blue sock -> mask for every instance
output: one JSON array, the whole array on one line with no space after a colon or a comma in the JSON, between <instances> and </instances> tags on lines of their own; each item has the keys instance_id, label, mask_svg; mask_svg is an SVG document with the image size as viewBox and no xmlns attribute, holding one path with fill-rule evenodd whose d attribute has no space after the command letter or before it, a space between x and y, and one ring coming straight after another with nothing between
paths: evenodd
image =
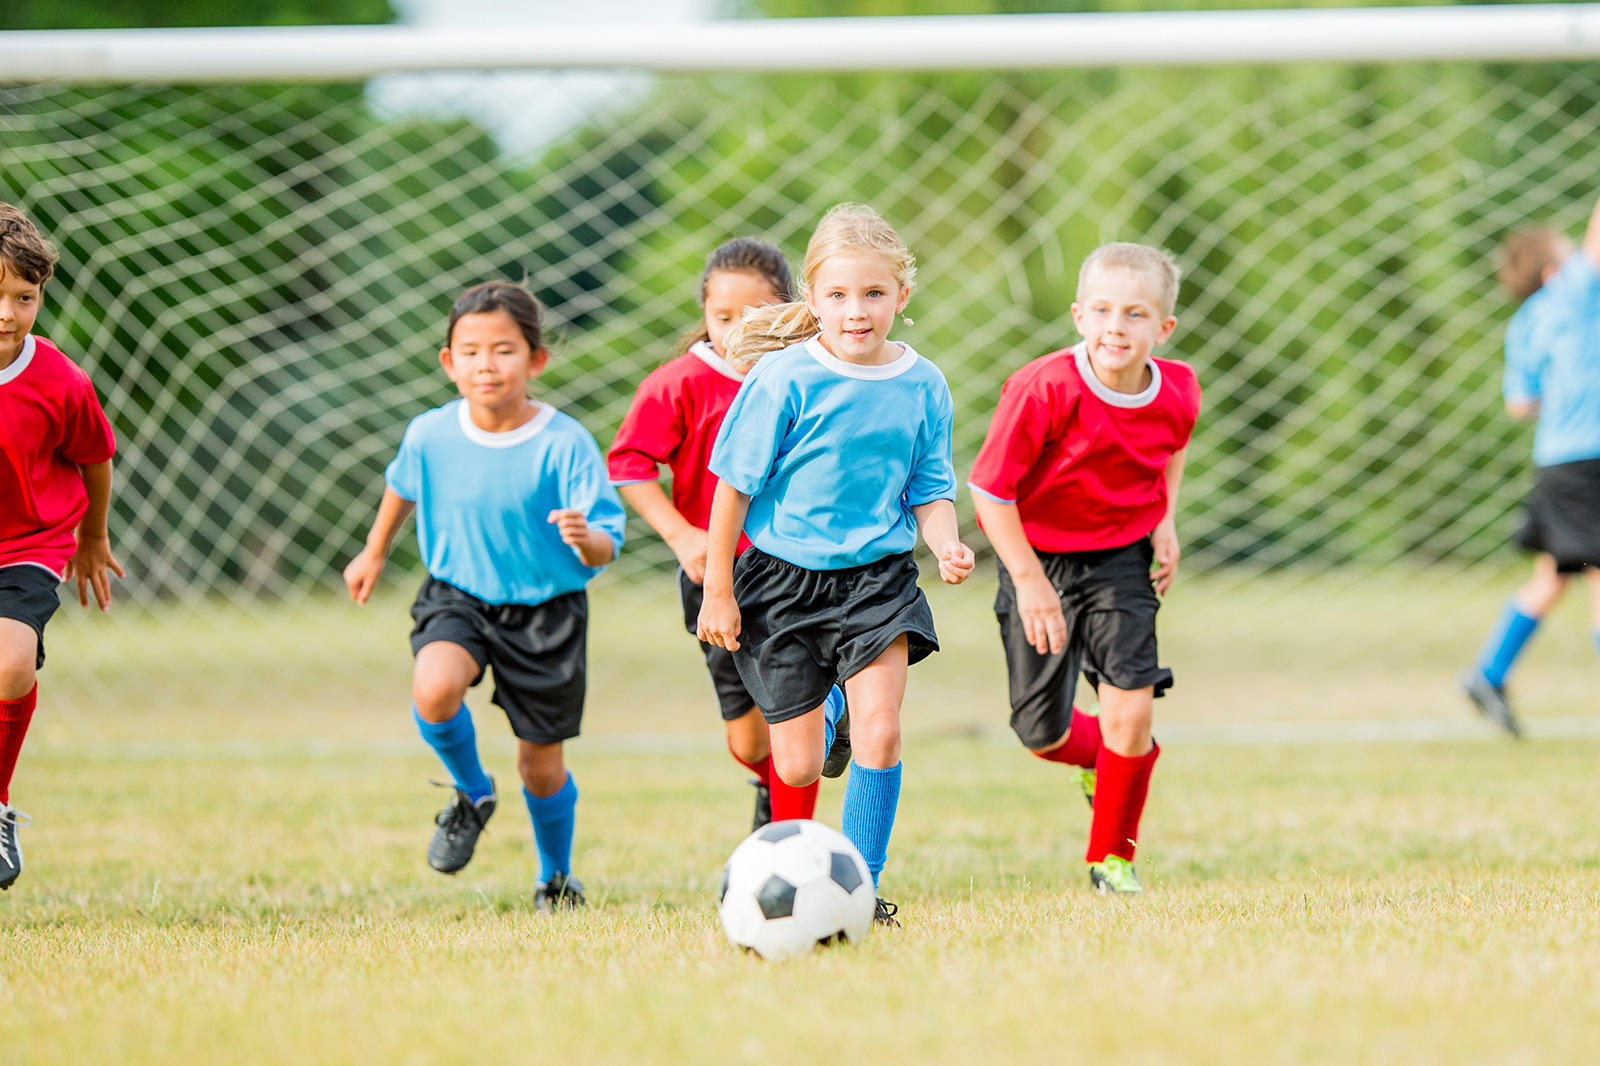
<instances>
[{"instance_id":1,"label":"blue sock","mask_svg":"<svg viewBox=\"0 0 1600 1066\"><path fill-rule=\"evenodd\" d=\"M1514 662L1538 626L1539 620L1520 611L1514 600L1509 599L1499 614L1479 654L1477 665L1485 678L1495 687L1502 687Z\"/></svg>"},{"instance_id":2,"label":"blue sock","mask_svg":"<svg viewBox=\"0 0 1600 1066\"><path fill-rule=\"evenodd\" d=\"M875 888L886 861L887 849L895 820L901 786L902 763L886 769L867 768L857 763L851 766L843 802L841 829L861 853L872 874Z\"/></svg>"},{"instance_id":3,"label":"blue sock","mask_svg":"<svg viewBox=\"0 0 1600 1066\"><path fill-rule=\"evenodd\" d=\"M473 718L464 704L454 717L443 723L433 723L424 721L413 705L413 715L423 739L432 747L452 776L457 787L464 791L474 803L493 793L493 785L483 768L478 755Z\"/></svg>"},{"instance_id":4,"label":"blue sock","mask_svg":"<svg viewBox=\"0 0 1600 1066\"><path fill-rule=\"evenodd\" d=\"M824 703L824 716L825 734L824 757L832 749L837 731L836 727L845 712L845 698L841 688L836 685L829 691Z\"/></svg>"},{"instance_id":5,"label":"blue sock","mask_svg":"<svg viewBox=\"0 0 1600 1066\"><path fill-rule=\"evenodd\" d=\"M524 789L524 797L533 823L535 842L540 861L540 880L548 882L556 873L571 874L571 855L575 824L575 807L580 794L569 771L562 789L547 797L536 797Z\"/></svg>"}]
</instances>

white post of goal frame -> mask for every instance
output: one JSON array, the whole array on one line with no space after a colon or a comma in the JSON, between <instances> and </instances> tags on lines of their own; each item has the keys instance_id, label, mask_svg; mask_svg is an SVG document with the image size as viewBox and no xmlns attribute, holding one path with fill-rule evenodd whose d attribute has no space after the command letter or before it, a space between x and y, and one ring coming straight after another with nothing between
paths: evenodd
<instances>
[{"instance_id":1,"label":"white post of goal frame","mask_svg":"<svg viewBox=\"0 0 1600 1066\"><path fill-rule=\"evenodd\" d=\"M493 30L400 26L0 32L0 83L199 83L293 81L354 81L397 71L529 69L620 69L682 72L904 70L1003 70L1158 65L1321 62L1383 63L1464 60L1563 60L1600 58L1600 3L1485 6L819 19L728 20L692 23L569 24Z\"/></svg>"}]
</instances>

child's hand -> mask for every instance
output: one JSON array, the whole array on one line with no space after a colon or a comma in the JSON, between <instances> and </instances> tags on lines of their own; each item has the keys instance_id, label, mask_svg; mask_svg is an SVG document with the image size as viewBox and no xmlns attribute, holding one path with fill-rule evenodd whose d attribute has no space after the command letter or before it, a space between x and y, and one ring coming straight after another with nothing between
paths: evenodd
<instances>
[{"instance_id":1,"label":"child's hand","mask_svg":"<svg viewBox=\"0 0 1600 1066\"><path fill-rule=\"evenodd\" d=\"M674 553L687 577L696 584L703 584L705 576L708 542L707 532L685 522L683 530L667 541L668 545Z\"/></svg>"},{"instance_id":2,"label":"child's hand","mask_svg":"<svg viewBox=\"0 0 1600 1066\"><path fill-rule=\"evenodd\" d=\"M563 542L572 547L580 550L586 547L588 536L588 529L585 512L574 508L551 510L547 521L556 525Z\"/></svg>"},{"instance_id":3,"label":"child's hand","mask_svg":"<svg viewBox=\"0 0 1600 1066\"><path fill-rule=\"evenodd\" d=\"M377 585L382 572L385 567L385 553L376 552L369 546L361 551L344 569L343 576L352 599L357 603L364 605Z\"/></svg>"},{"instance_id":4,"label":"child's hand","mask_svg":"<svg viewBox=\"0 0 1600 1066\"><path fill-rule=\"evenodd\" d=\"M1155 591L1160 595L1164 596L1170 588L1175 578L1181 553L1179 545L1174 521L1164 520L1156 529L1152 536L1152 543L1155 559L1158 565L1151 575Z\"/></svg>"},{"instance_id":5,"label":"child's hand","mask_svg":"<svg viewBox=\"0 0 1600 1066\"><path fill-rule=\"evenodd\" d=\"M741 630L741 615L736 601L731 592L719 594L706 592L698 620L697 635L700 640L733 651L741 647L737 638Z\"/></svg>"},{"instance_id":6,"label":"child's hand","mask_svg":"<svg viewBox=\"0 0 1600 1066\"><path fill-rule=\"evenodd\" d=\"M937 553L940 577L946 583L954 585L963 582L972 572L975 566L975 555L970 547L959 541L950 541L943 545Z\"/></svg>"},{"instance_id":7,"label":"child's hand","mask_svg":"<svg viewBox=\"0 0 1600 1066\"><path fill-rule=\"evenodd\" d=\"M1025 637L1040 655L1060 653L1066 645L1067 629L1060 597L1048 578L1041 573L1032 579L1016 581L1015 588L1017 611L1023 623Z\"/></svg>"},{"instance_id":8,"label":"child's hand","mask_svg":"<svg viewBox=\"0 0 1600 1066\"><path fill-rule=\"evenodd\" d=\"M120 579L125 577L124 569L111 552L108 536L80 536L76 548L65 568L65 578L71 580L75 578L80 606L89 606L88 589L92 587L97 605L102 612L107 611L112 601L107 570L114 572Z\"/></svg>"}]
</instances>

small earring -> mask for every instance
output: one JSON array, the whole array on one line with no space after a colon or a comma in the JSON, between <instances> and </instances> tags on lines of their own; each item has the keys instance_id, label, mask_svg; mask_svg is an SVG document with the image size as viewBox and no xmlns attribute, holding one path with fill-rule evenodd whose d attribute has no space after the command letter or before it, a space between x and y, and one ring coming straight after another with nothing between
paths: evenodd
<instances>
[{"instance_id":1,"label":"small earring","mask_svg":"<svg viewBox=\"0 0 1600 1066\"><path fill-rule=\"evenodd\" d=\"M915 323L913 319L902 314L902 321L906 327L913 327Z\"/></svg>"}]
</instances>

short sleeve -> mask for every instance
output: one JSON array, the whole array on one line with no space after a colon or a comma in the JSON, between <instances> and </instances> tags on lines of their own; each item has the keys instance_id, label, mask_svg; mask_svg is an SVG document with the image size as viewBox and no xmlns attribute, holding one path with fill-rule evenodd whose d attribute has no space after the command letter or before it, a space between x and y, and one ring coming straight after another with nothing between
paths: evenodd
<instances>
[{"instance_id":1,"label":"short sleeve","mask_svg":"<svg viewBox=\"0 0 1600 1066\"><path fill-rule=\"evenodd\" d=\"M58 451L67 461L83 466L95 465L109 461L115 455L115 439L113 431L88 376L75 368L73 375L74 386L66 399L62 442Z\"/></svg>"},{"instance_id":2,"label":"short sleeve","mask_svg":"<svg viewBox=\"0 0 1600 1066\"><path fill-rule=\"evenodd\" d=\"M748 496L756 496L765 487L782 442L792 427L794 418L790 390L780 385L775 389L761 373L762 365L758 364L756 370L739 390L719 430L708 466L712 473L738 491Z\"/></svg>"},{"instance_id":3,"label":"short sleeve","mask_svg":"<svg viewBox=\"0 0 1600 1066\"><path fill-rule=\"evenodd\" d=\"M906 503L913 507L943 499L954 501L958 492L952 457L953 404L948 387L941 378L929 418L924 425L922 436L906 488Z\"/></svg>"},{"instance_id":4,"label":"short sleeve","mask_svg":"<svg viewBox=\"0 0 1600 1066\"><path fill-rule=\"evenodd\" d=\"M614 554L620 554L625 538L625 514L619 498L608 477L606 464L595 441L584 429L576 428L566 452L560 494L563 507L582 511L589 525L603 530L613 542Z\"/></svg>"},{"instance_id":5,"label":"short sleeve","mask_svg":"<svg viewBox=\"0 0 1600 1066\"><path fill-rule=\"evenodd\" d=\"M1017 502L1019 484L1031 469L1054 434L1054 426L1062 412L1053 411L1048 397L1038 391L1036 376L1019 373L1008 379L1002 388L1001 397L968 481L972 489L997 502L1012 504Z\"/></svg>"},{"instance_id":6,"label":"short sleeve","mask_svg":"<svg viewBox=\"0 0 1600 1066\"><path fill-rule=\"evenodd\" d=\"M421 473L420 450L417 438L416 422L414 420L407 428L396 456L386 469L385 480L387 486L403 499L414 502L419 500L421 493Z\"/></svg>"},{"instance_id":7,"label":"short sleeve","mask_svg":"<svg viewBox=\"0 0 1600 1066\"><path fill-rule=\"evenodd\" d=\"M1540 364L1538 347L1533 341L1533 319L1529 305L1525 304L1512 318L1507 327L1505 342L1505 366L1502 383L1504 400L1508 403L1526 403L1538 400L1540 396Z\"/></svg>"},{"instance_id":8,"label":"short sleeve","mask_svg":"<svg viewBox=\"0 0 1600 1066\"><path fill-rule=\"evenodd\" d=\"M1596 264L1585 251L1579 250L1567 258L1553 277L1539 291L1560 309L1560 314L1592 319L1600 314L1600 264Z\"/></svg>"},{"instance_id":9,"label":"short sleeve","mask_svg":"<svg viewBox=\"0 0 1600 1066\"><path fill-rule=\"evenodd\" d=\"M685 437L681 393L674 393L661 370L657 370L645 378L641 384L611 446L606 463L611 484L626 484L658 480L659 465L669 463Z\"/></svg>"}]
</instances>

